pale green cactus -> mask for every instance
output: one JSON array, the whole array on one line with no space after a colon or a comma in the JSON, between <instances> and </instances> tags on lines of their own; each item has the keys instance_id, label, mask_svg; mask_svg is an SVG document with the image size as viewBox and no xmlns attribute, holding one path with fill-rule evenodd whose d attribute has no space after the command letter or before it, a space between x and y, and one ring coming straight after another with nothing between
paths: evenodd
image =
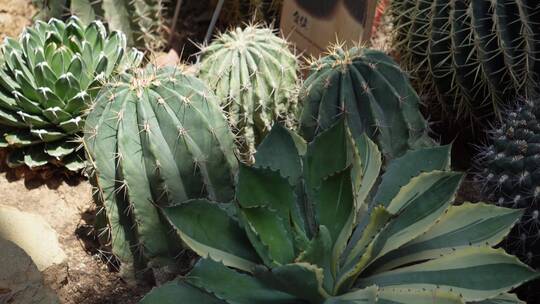
<instances>
[{"instance_id":1,"label":"pale green cactus","mask_svg":"<svg viewBox=\"0 0 540 304\"><path fill-rule=\"evenodd\" d=\"M295 96L297 80L297 58L290 50L287 42L275 34L273 30L259 26L253 25L243 29L239 28L220 34L209 46L202 48L201 53L200 78L207 82L210 87L217 95L233 129L238 138L241 152L249 159L255 152L257 146L268 132L275 121L284 121L289 124L293 124L297 110L297 102Z\"/></svg>"},{"instance_id":2,"label":"pale green cactus","mask_svg":"<svg viewBox=\"0 0 540 304\"><path fill-rule=\"evenodd\" d=\"M9 148L8 164L12 166L24 165L36 167L51 163L66 167L70 170L77 171L84 167L84 153L80 139L87 111L102 84L116 74L123 73L127 69L138 66L142 58L142 53L127 48L125 36L119 32L108 33L101 22L93 22L87 26L82 25L78 18L72 17L65 23L56 19L45 23L40 21L25 30L18 39L7 38L2 45L2 61L0 65L0 147Z\"/></svg>"},{"instance_id":3,"label":"pale green cactus","mask_svg":"<svg viewBox=\"0 0 540 304\"><path fill-rule=\"evenodd\" d=\"M174 68L157 69L151 66L122 76L115 82L111 82L102 89L95 105L87 120L84 141L92 168L91 179L96 189L95 196L99 205L98 218L98 230L104 245L108 246L121 263L123 273L127 276L133 276L133 271L173 264L173 259L181 249L180 243L176 242L167 223L161 220L160 208L183 203L187 200L205 198L221 201L230 201L234 194L234 178L237 166L234 150L233 136L213 94L209 91L203 82Z\"/></svg>"}]
</instances>

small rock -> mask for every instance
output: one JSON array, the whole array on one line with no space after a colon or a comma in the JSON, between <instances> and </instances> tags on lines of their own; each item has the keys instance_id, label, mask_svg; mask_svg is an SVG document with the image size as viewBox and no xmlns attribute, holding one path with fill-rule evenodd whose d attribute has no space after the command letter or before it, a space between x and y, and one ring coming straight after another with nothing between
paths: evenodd
<instances>
[{"instance_id":1,"label":"small rock","mask_svg":"<svg viewBox=\"0 0 540 304\"><path fill-rule=\"evenodd\" d=\"M64 264L67 258L65 253L60 247L57 234L52 228L41 216L34 214L19 211L18 209L8 206L0 205L0 238L13 242L24 250L32 259L40 272L53 265Z\"/></svg>"},{"instance_id":2,"label":"small rock","mask_svg":"<svg viewBox=\"0 0 540 304\"><path fill-rule=\"evenodd\" d=\"M47 287L43 283L43 278L37 267L28 254L22 249L12 242L0 238L0 274L0 303L45 303L50 304L59 303L58 297Z\"/></svg>"}]
</instances>

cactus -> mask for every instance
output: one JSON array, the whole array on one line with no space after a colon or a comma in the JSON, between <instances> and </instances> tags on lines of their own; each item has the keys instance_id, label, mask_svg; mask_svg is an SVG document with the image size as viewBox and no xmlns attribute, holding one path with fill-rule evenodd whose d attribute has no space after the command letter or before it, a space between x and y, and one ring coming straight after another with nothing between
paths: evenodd
<instances>
[{"instance_id":1,"label":"cactus","mask_svg":"<svg viewBox=\"0 0 540 304\"><path fill-rule=\"evenodd\" d=\"M200 78L206 81L219 98L231 125L240 143L240 150L250 158L255 152L256 147L268 132L275 121L285 121L291 125L295 117L297 104L295 98L297 58L288 49L289 45L286 41L279 37L270 29L255 25L251 25L244 29L238 28L234 30L220 34L214 42L208 46L203 48L201 52Z\"/></svg>"},{"instance_id":2,"label":"cactus","mask_svg":"<svg viewBox=\"0 0 540 304\"><path fill-rule=\"evenodd\" d=\"M395 62L383 53L379 51L356 47L351 49L343 49L341 45L336 45L331 48L329 55L311 63L311 72L301 89L300 98L304 108L301 118L300 127L303 136L310 141L316 134L332 125L340 116L345 116L355 137L359 136L365 132L371 138L375 138L385 156L392 158L402 155L407 150L431 144L431 141L427 135L428 125L419 110L419 98L411 86L407 77Z\"/></svg>"},{"instance_id":3,"label":"cactus","mask_svg":"<svg viewBox=\"0 0 540 304\"><path fill-rule=\"evenodd\" d=\"M126 35L128 45L139 47L151 50L157 50L162 49L165 45L165 41L164 37L166 26L165 8L166 0L74 0L34 0L35 5L40 9L39 19L60 18L65 16L74 15L79 17L85 25L97 19L103 20L108 25L110 30L115 30L122 31Z\"/></svg>"},{"instance_id":4,"label":"cactus","mask_svg":"<svg viewBox=\"0 0 540 304\"><path fill-rule=\"evenodd\" d=\"M125 36L119 32L113 32L108 35L103 25L98 21L84 27L76 17L70 19L65 23L54 18L48 23L39 21L33 26L25 29L18 40L7 38L2 46L2 60L0 64L0 131L0 147L7 148L11 151L7 161L11 166L24 165L35 167L51 163L61 165L72 171L78 171L84 167L84 153L79 139L81 135L87 110L102 83L115 74L123 72L127 69L138 65L142 57L138 51L126 49Z\"/></svg>"},{"instance_id":5,"label":"cactus","mask_svg":"<svg viewBox=\"0 0 540 304\"><path fill-rule=\"evenodd\" d=\"M109 245L121 264L123 273L129 277L134 271L171 265L180 248L171 240L168 225L160 220L160 208L184 202L191 199L206 198L222 201L231 200L234 194L234 178L237 162L233 152L234 142L226 120L217 103L217 99L200 80L186 75L172 67L159 69L150 66L130 74L121 75L119 79L106 85L99 94L94 108L89 115L85 128L84 142L93 168L92 178L100 207L98 228L104 245Z\"/></svg>"},{"instance_id":6,"label":"cactus","mask_svg":"<svg viewBox=\"0 0 540 304\"><path fill-rule=\"evenodd\" d=\"M493 201L500 205L505 207L526 209L524 216L516 226L506 244L507 249L511 251L535 268L540 268L540 247L536 244L540 239L540 220L539 216L540 200L540 182L538 174L540 173L540 107L537 102L530 100L525 100L515 109L506 113L504 122L490 133L491 144L481 148L477 164L479 168L478 179L483 182L485 194Z\"/></svg>"},{"instance_id":7,"label":"cactus","mask_svg":"<svg viewBox=\"0 0 540 304\"><path fill-rule=\"evenodd\" d=\"M442 117L470 124L469 119L474 125L485 124L485 118L499 117L507 101L517 94L530 94L539 78L540 66L540 28L536 25L540 20L540 3L534 0L514 1L494 1L474 0L468 1L450 0L394 0L390 7L396 30L395 47L400 55L403 66L413 72L413 76L420 88L421 94L434 95L438 101L430 105L433 109L440 108Z\"/></svg>"},{"instance_id":8,"label":"cactus","mask_svg":"<svg viewBox=\"0 0 540 304\"><path fill-rule=\"evenodd\" d=\"M406 304L433 303L523 303L507 292L526 281L539 277L537 273L501 249L493 249L505 236L521 215L521 211L481 203L453 206L452 202L463 175L450 170L450 146L418 149L392 161L379 182L379 176L382 160L376 145L364 135L354 141L342 118L307 145L299 136L277 125L259 147L254 167L242 165L239 170L234 213L204 199L164 209L164 213L184 242L202 257L189 275L152 291L140 303L276 303L402 303Z\"/></svg>"}]
</instances>

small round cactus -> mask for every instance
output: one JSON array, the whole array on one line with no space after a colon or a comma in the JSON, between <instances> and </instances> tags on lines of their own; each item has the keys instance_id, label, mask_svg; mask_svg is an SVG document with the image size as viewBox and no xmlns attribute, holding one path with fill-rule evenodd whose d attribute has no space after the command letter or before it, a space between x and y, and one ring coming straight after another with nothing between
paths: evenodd
<instances>
[{"instance_id":1,"label":"small round cactus","mask_svg":"<svg viewBox=\"0 0 540 304\"><path fill-rule=\"evenodd\" d=\"M39 21L33 26L26 29L18 40L7 38L2 46L2 61L0 65L0 147L9 148L11 152L8 158L8 165L15 166L23 164L32 167L42 166L50 162L63 166L72 171L78 171L84 167L84 154L79 138L81 134L87 110L102 84L111 76L139 64L143 56L137 50L127 50L125 36L119 32L113 32L108 35L103 25L99 22L94 22L85 27L74 17L65 22L53 19L47 23Z\"/></svg>"},{"instance_id":2,"label":"small round cactus","mask_svg":"<svg viewBox=\"0 0 540 304\"><path fill-rule=\"evenodd\" d=\"M160 218L160 208L183 203L191 199L207 198L221 202L228 202L234 197L234 178L238 164L234 154L234 139L215 96L203 82L172 67L160 69L150 67L121 75L118 80L103 87L86 122L84 141L92 167L91 180L96 189L95 197L100 207L97 226L102 243L111 247L112 252L122 264L128 277L132 266L137 270L147 267L169 265L180 250L167 224Z\"/></svg>"},{"instance_id":3,"label":"small round cactus","mask_svg":"<svg viewBox=\"0 0 540 304\"><path fill-rule=\"evenodd\" d=\"M409 83L407 76L391 58L379 51L355 47L347 50L340 45L335 45L329 52L327 56L312 62L310 74L304 84L299 97L304 107L300 123L301 133L306 139L311 140L319 133L333 125L341 116L345 116L353 134L357 138L364 133L373 138L387 157L394 158L401 155L409 149L432 144L432 142L427 135L428 125L419 110L420 99Z\"/></svg>"},{"instance_id":4,"label":"small round cactus","mask_svg":"<svg viewBox=\"0 0 540 304\"><path fill-rule=\"evenodd\" d=\"M213 43L202 49L201 56L200 77L209 84L219 98L226 114L240 144L240 151L249 158L254 154L255 149L271 128L275 121L284 121L291 124L295 117L297 104L295 97L295 92L297 81L297 58L290 52L288 43L283 39L279 37L270 29L259 26L249 26L244 29L238 28L229 32L221 33Z\"/></svg>"},{"instance_id":5,"label":"small round cactus","mask_svg":"<svg viewBox=\"0 0 540 304\"><path fill-rule=\"evenodd\" d=\"M510 235L506 243L506 248L537 269L540 265L540 130L540 108L537 101L525 100L514 110L507 113L503 124L496 128L490 133L491 145L482 148L478 158L479 172L477 178L484 183L484 192L489 199L504 207L519 208L526 209L525 213Z\"/></svg>"}]
</instances>

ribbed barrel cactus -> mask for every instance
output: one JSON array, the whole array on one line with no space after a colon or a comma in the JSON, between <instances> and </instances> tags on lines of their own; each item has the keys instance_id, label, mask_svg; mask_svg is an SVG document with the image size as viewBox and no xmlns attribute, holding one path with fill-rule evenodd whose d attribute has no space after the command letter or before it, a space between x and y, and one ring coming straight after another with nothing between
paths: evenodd
<instances>
[{"instance_id":1,"label":"ribbed barrel cactus","mask_svg":"<svg viewBox=\"0 0 540 304\"><path fill-rule=\"evenodd\" d=\"M300 97L303 107L300 126L301 132L306 139L311 140L320 132L330 127L342 116L346 117L354 137L365 133L376 141L385 156L392 158L399 156L410 149L433 144L427 135L428 125L419 110L419 97L411 86L407 76L392 59L380 51L361 48L344 49L339 45L332 47L327 56L315 61L311 64L311 71L301 90Z\"/></svg>"},{"instance_id":2,"label":"ribbed barrel cactus","mask_svg":"<svg viewBox=\"0 0 540 304\"><path fill-rule=\"evenodd\" d=\"M490 133L491 144L486 146L482 149L478 159L479 172L477 177L484 184L484 192L491 200L504 207L526 209L525 213L510 235L506 243L507 249L514 253L535 268L540 268L540 248L538 243L540 239L540 152L540 107L537 101L525 100L515 110L506 113L504 122Z\"/></svg>"},{"instance_id":3,"label":"ribbed barrel cactus","mask_svg":"<svg viewBox=\"0 0 540 304\"><path fill-rule=\"evenodd\" d=\"M481 203L453 206L452 202L464 174L449 171L449 146L426 148L410 152L390 163L380 181L381 156L375 144L366 136L354 140L342 119L307 144L298 136L276 125L259 148L254 167L241 165L237 184L235 212L204 200L198 200L164 209L164 213L184 242L203 257L186 277L154 290L141 301L146 304L161 303L277 303L402 303L406 304L437 303L523 303L507 292L524 282L536 278L538 274L501 249L493 249L505 236L521 215L521 211Z\"/></svg>"},{"instance_id":4,"label":"ribbed barrel cactus","mask_svg":"<svg viewBox=\"0 0 540 304\"><path fill-rule=\"evenodd\" d=\"M38 17L42 19L57 18L61 18L71 15L78 16L84 24L88 24L95 20L102 20L107 23L110 30L117 30L125 33L128 45L132 46L143 47L150 50L157 50L163 48L165 45L164 35L166 31L166 1L162 0L50 0L34 0L35 5L39 8Z\"/></svg>"},{"instance_id":5,"label":"ribbed barrel cactus","mask_svg":"<svg viewBox=\"0 0 540 304\"><path fill-rule=\"evenodd\" d=\"M143 56L138 51L127 49L125 37L121 32L108 33L100 22L94 22L84 27L77 18L71 18L66 23L53 19L47 23L39 21L33 26L25 29L18 40L7 38L2 45L2 58L0 64L0 147L7 147L12 151L8 159L9 164L14 166L24 164L30 167L37 167L50 162L65 166L70 170L76 171L84 167L84 152L79 138L83 129L86 112L102 84L111 77L139 64Z\"/></svg>"},{"instance_id":6,"label":"ribbed barrel cactus","mask_svg":"<svg viewBox=\"0 0 540 304\"><path fill-rule=\"evenodd\" d=\"M539 81L540 63L540 29L537 25L540 20L540 3L535 0L512 1L458 0L396 0L391 2L390 8L393 16L396 33L395 46L406 69L412 71L424 95L434 93L439 101L432 106L441 106L443 118L458 119L468 124L468 119L476 119L499 115L507 101L517 94L528 94L527 89L535 88L535 83Z\"/></svg>"},{"instance_id":7,"label":"ribbed barrel cactus","mask_svg":"<svg viewBox=\"0 0 540 304\"><path fill-rule=\"evenodd\" d=\"M288 43L283 39L277 36L271 29L258 26L248 26L243 29L239 28L219 35L212 44L202 49L201 53L200 78L204 80L218 96L240 144L240 150L249 157L255 153L255 149L271 128L275 121L284 121L290 124L294 121L297 105L295 98L297 59L289 49Z\"/></svg>"},{"instance_id":8,"label":"ribbed barrel cactus","mask_svg":"<svg viewBox=\"0 0 540 304\"><path fill-rule=\"evenodd\" d=\"M160 208L183 203L187 200L205 198L225 202L231 200L234 194L234 178L238 164L234 154L234 141L226 120L217 103L216 98L199 79L183 74L174 68L157 69L150 66L145 69L137 70L131 74L124 74L116 81L105 86L98 97L94 108L87 118L84 141L93 170L91 178L96 190L95 195L99 205L98 230L104 245L108 245L123 267L122 271L128 276L132 276L133 266L137 270L172 265L172 258L178 254L179 244L175 242L167 223L161 220Z\"/></svg>"}]
</instances>

